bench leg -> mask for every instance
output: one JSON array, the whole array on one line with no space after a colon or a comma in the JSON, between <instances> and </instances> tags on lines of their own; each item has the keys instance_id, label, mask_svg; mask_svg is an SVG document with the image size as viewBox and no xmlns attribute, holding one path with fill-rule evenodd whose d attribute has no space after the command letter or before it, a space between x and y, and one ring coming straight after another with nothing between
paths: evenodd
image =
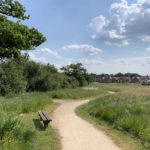
<instances>
[{"instance_id":1,"label":"bench leg","mask_svg":"<svg viewBox=\"0 0 150 150\"><path fill-rule=\"evenodd\" d=\"M44 123L44 127L47 128L48 127L48 123Z\"/></svg>"}]
</instances>

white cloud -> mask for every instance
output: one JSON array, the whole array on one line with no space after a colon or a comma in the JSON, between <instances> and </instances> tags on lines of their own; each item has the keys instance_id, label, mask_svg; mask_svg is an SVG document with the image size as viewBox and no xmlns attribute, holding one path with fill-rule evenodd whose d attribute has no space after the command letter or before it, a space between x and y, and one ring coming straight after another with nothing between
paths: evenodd
<instances>
[{"instance_id":1,"label":"white cloud","mask_svg":"<svg viewBox=\"0 0 150 150\"><path fill-rule=\"evenodd\" d=\"M103 32L104 28L106 28L109 24L109 22L104 16L100 15L100 16L93 18L91 23L90 24L91 29L92 28L94 32L99 33Z\"/></svg>"},{"instance_id":2,"label":"white cloud","mask_svg":"<svg viewBox=\"0 0 150 150\"><path fill-rule=\"evenodd\" d=\"M138 73L143 75L150 74L150 69L149 71L150 65L150 56L146 56L148 57L138 57L124 58L116 59L105 61L104 60L101 64L99 63L90 63L87 65L85 64L86 69L87 67L88 72L91 72L99 74L102 73L114 73L123 72L121 73L133 72Z\"/></svg>"},{"instance_id":3,"label":"white cloud","mask_svg":"<svg viewBox=\"0 0 150 150\"><path fill-rule=\"evenodd\" d=\"M48 55L53 56L57 58L61 58L62 57L58 54L59 53L55 51L48 48L42 48L40 51L43 53L47 53Z\"/></svg>"},{"instance_id":4,"label":"white cloud","mask_svg":"<svg viewBox=\"0 0 150 150\"><path fill-rule=\"evenodd\" d=\"M77 61L81 63L84 65L92 65L99 64L99 65L103 64L103 61L96 59L98 60L92 59L82 58Z\"/></svg>"},{"instance_id":5,"label":"white cloud","mask_svg":"<svg viewBox=\"0 0 150 150\"><path fill-rule=\"evenodd\" d=\"M92 36L92 39L97 39L104 40L106 44L107 43L112 43L108 45L125 46L129 45L129 41L140 37L141 40L150 42L150 32L149 28L150 22L150 1L148 0L138 0L134 3L130 4L129 5L127 0L122 0L119 2L113 3L110 8L110 19L105 18L107 17L101 15L92 19L90 26L93 32Z\"/></svg>"},{"instance_id":6,"label":"white cloud","mask_svg":"<svg viewBox=\"0 0 150 150\"><path fill-rule=\"evenodd\" d=\"M145 49L146 52L150 52L150 47L149 47Z\"/></svg>"},{"instance_id":7,"label":"white cloud","mask_svg":"<svg viewBox=\"0 0 150 150\"><path fill-rule=\"evenodd\" d=\"M47 63L51 63L53 60L54 62L57 61L62 58L61 54L60 56L58 52L48 48L42 48L40 49L29 51L24 51L23 54L27 54L26 53L30 56L30 59L36 61L36 62Z\"/></svg>"},{"instance_id":8,"label":"white cloud","mask_svg":"<svg viewBox=\"0 0 150 150\"><path fill-rule=\"evenodd\" d=\"M113 46L121 47L124 46L128 46L129 44L128 40L123 40L119 42L107 42L109 41L105 42L106 45Z\"/></svg>"},{"instance_id":9,"label":"white cloud","mask_svg":"<svg viewBox=\"0 0 150 150\"><path fill-rule=\"evenodd\" d=\"M40 57L36 56L37 55L32 52L27 53L29 54L30 59L36 62L46 63L44 64L48 63L48 62L45 57L41 57L40 55Z\"/></svg>"},{"instance_id":10,"label":"white cloud","mask_svg":"<svg viewBox=\"0 0 150 150\"><path fill-rule=\"evenodd\" d=\"M75 51L75 50L83 52L85 52L90 55L96 55L102 51L100 48L97 48L91 45L83 44L76 44L72 45L68 45L63 47L64 50L70 50Z\"/></svg>"},{"instance_id":11,"label":"white cloud","mask_svg":"<svg viewBox=\"0 0 150 150\"><path fill-rule=\"evenodd\" d=\"M138 38L142 39L142 41L146 42L150 42L150 35L144 35Z\"/></svg>"},{"instance_id":12,"label":"white cloud","mask_svg":"<svg viewBox=\"0 0 150 150\"><path fill-rule=\"evenodd\" d=\"M142 74L146 74L150 73L150 69L149 71L150 65L150 55L143 56L137 57L126 58L122 58L110 60L103 60L102 58L98 57L90 57L78 58L76 59L72 58L62 57L58 59L57 57L57 53L52 53L54 52L48 49L41 49L39 50L31 51L27 51L29 55L31 60L33 60L37 62L45 63L45 64L49 63L53 64L58 68L62 68L60 67L68 65L72 63L76 63L81 62L88 71L88 72L99 73L111 73L124 72L122 73L129 72L134 72ZM150 48L149 47L144 50L150 52ZM77 44L76 46L72 46L78 48ZM53 56L51 55L54 54ZM59 54L58 55L59 57Z\"/></svg>"},{"instance_id":13,"label":"white cloud","mask_svg":"<svg viewBox=\"0 0 150 150\"><path fill-rule=\"evenodd\" d=\"M144 64L142 63L148 64L146 63L150 60L150 56L142 56L144 57L139 57L125 58L117 59L112 61L112 62L117 63L122 63L123 62L125 64Z\"/></svg>"}]
</instances>

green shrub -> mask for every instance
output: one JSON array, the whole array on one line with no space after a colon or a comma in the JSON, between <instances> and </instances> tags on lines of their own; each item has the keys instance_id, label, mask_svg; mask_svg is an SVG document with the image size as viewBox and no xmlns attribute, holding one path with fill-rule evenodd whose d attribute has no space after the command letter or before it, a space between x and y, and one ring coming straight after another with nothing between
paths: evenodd
<instances>
[{"instance_id":1,"label":"green shrub","mask_svg":"<svg viewBox=\"0 0 150 150\"><path fill-rule=\"evenodd\" d=\"M62 88L74 88L79 87L79 83L77 79L76 81L76 78L67 76L68 75L63 74L61 75L62 77L62 81L61 79L62 84L61 82Z\"/></svg>"},{"instance_id":2,"label":"green shrub","mask_svg":"<svg viewBox=\"0 0 150 150\"><path fill-rule=\"evenodd\" d=\"M27 91L50 91L59 89L64 88L74 88L79 86L79 82L73 77L70 77L61 73L59 73L57 69L54 66L49 64L45 65L31 61L28 61L25 66L24 69L24 74L26 78L28 84L27 85Z\"/></svg>"},{"instance_id":3,"label":"green shrub","mask_svg":"<svg viewBox=\"0 0 150 150\"><path fill-rule=\"evenodd\" d=\"M83 67L81 64L73 65L74 69L75 69L73 74L72 75L58 72L57 67L56 69L54 65L47 64L47 65L28 60L28 58L27 57L23 57L18 60L13 59L2 62L1 61L0 68L0 95L4 96L7 95L19 93L25 91L29 92L38 91L50 91L57 90L63 88L74 88L87 85L90 81L90 77L87 72Z\"/></svg>"},{"instance_id":4,"label":"green shrub","mask_svg":"<svg viewBox=\"0 0 150 150\"><path fill-rule=\"evenodd\" d=\"M15 118L15 117L11 115L6 113L7 112L1 111L0 114L0 119L1 117L0 122L0 140L1 142L5 140L5 138L11 136L9 135L13 134L14 131L16 126L17 126L18 122L17 118Z\"/></svg>"},{"instance_id":5,"label":"green shrub","mask_svg":"<svg viewBox=\"0 0 150 150\"><path fill-rule=\"evenodd\" d=\"M13 149L18 150L27 150L32 149L33 145L32 142L34 138L35 134L35 132L32 128L26 127L18 121L18 118L17 120L13 118L13 119L6 120L8 121L6 123L5 121L3 128L1 128L2 132L0 133L1 137L3 134L3 138L0 141L0 147L5 150ZM12 116L10 117L12 118Z\"/></svg>"},{"instance_id":6,"label":"green shrub","mask_svg":"<svg viewBox=\"0 0 150 150\"><path fill-rule=\"evenodd\" d=\"M0 64L0 95L4 95L12 93L19 93L25 91L26 87L26 82L24 77L23 76L23 71L21 65L20 67L17 61L16 63L13 59L12 61L9 61L5 63Z\"/></svg>"}]
</instances>

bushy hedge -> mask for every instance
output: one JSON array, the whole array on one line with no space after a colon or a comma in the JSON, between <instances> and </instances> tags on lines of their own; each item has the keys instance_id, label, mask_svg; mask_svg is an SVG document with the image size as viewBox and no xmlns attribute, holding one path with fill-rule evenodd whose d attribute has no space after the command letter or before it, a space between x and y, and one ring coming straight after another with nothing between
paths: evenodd
<instances>
[{"instance_id":1,"label":"bushy hedge","mask_svg":"<svg viewBox=\"0 0 150 150\"><path fill-rule=\"evenodd\" d=\"M12 93L19 93L25 91L29 92L32 91L50 91L63 88L75 88L84 85L86 85L88 82L85 77L81 76L78 78L75 76L70 76L64 73L59 73L56 67L50 64L45 65L43 64L37 63L33 61L29 61L27 57L24 57L19 60L14 60L14 59L3 62L0 63L0 95L4 96L5 95Z\"/></svg>"},{"instance_id":2,"label":"bushy hedge","mask_svg":"<svg viewBox=\"0 0 150 150\"><path fill-rule=\"evenodd\" d=\"M23 75L23 71L21 66L17 61L11 60L13 61L4 62L0 64L0 95L4 95L12 93L18 93L24 91L25 91L27 83L27 81L26 81L24 76Z\"/></svg>"}]
</instances>

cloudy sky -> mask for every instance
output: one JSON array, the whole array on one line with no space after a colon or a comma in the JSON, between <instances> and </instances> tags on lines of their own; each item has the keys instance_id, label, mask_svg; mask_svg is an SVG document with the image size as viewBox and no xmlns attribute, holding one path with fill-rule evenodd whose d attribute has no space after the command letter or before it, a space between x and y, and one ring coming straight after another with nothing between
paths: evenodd
<instances>
[{"instance_id":1,"label":"cloudy sky","mask_svg":"<svg viewBox=\"0 0 150 150\"><path fill-rule=\"evenodd\" d=\"M99 73L133 72L143 74L150 74L150 0L80 0L43 0L45 1L37 0L21 0L27 10L27 13L31 15L31 19L23 22L30 27L36 27L47 37L47 41L33 51L28 52L32 60L44 63L52 63L57 67L61 67L67 64L81 62L87 68L88 72Z\"/></svg>"}]
</instances>

